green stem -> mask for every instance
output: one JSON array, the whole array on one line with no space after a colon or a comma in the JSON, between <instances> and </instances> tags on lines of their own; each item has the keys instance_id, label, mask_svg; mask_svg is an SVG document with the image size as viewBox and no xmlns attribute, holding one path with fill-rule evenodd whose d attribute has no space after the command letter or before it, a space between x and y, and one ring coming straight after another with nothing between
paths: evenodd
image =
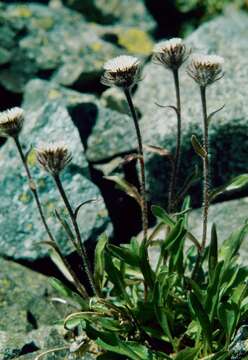
<instances>
[{"instance_id":1,"label":"green stem","mask_svg":"<svg viewBox=\"0 0 248 360\"><path fill-rule=\"evenodd\" d=\"M55 239L52 234L45 218L39 197L34 180L33 179L28 165L24 154L18 137L13 138L19 154L27 175L28 180L30 189L33 194L38 210L41 220L48 235L52 243L54 243L57 249L58 249ZM74 284L79 292L83 297L87 297L87 293L85 289L82 285L65 257L59 252L61 259L73 278Z\"/></svg>"},{"instance_id":2,"label":"green stem","mask_svg":"<svg viewBox=\"0 0 248 360\"><path fill-rule=\"evenodd\" d=\"M207 155L203 158L203 226L202 241L201 248L202 252L205 249L207 237L208 214L209 208L209 160L208 127L207 107L206 98L206 87L201 87L200 89L202 106L203 120L203 146L205 151Z\"/></svg>"},{"instance_id":3,"label":"green stem","mask_svg":"<svg viewBox=\"0 0 248 360\"><path fill-rule=\"evenodd\" d=\"M80 254L82 258L84 269L86 275L94 295L99 295L97 290L95 286L92 274L90 270L87 253L81 237L80 231L73 210L66 194L63 187L62 183L58 174L53 176L56 185L62 198L69 215L76 235L76 237L80 251Z\"/></svg>"},{"instance_id":4,"label":"green stem","mask_svg":"<svg viewBox=\"0 0 248 360\"><path fill-rule=\"evenodd\" d=\"M141 202L142 220L144 241L146 244L147 240L148 224L148 210L146 198L146 186L145 173L144 154L142 140L142 136L141 134L137 116L132 99L131 94L129 89L128 89L124 91L126 96L127 101L129 106L132 117L134 122L136 133L138 144L138 152L139 158L138 158L140 165L140 188L142 203Z\"/></svg>"},{"instance_id":5,"label":"green stem","mask_svg":"<svg viewBox=\"0 0 248 360\"><path fill-rule=\"evenodd\" d=\"M172 173L170 186L169 197L169 212L173 211L173 204L175 196L175 194L177 179L178 174L180 165L181 149L181 99L180 94L179 75L179 71L180 70L177 69L173 70L173 76L175 89L176 97L176 103L177 125L177 130L176 145L175 160L174 164L172 168Z\"/></svg>"}]
</instances>

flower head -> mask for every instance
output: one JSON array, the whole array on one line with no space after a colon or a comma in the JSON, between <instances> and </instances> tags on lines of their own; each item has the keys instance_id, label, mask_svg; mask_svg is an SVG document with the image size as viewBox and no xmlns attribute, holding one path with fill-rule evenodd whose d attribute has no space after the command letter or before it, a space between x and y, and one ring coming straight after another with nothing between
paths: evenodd
<instances>
[{"instance_id":1,"label":"flower head","mask_svg":"<svg viewBox=\"0 0 248 360\"><path fill-rule=\"evenodd\" d=\"M0 135L6 137L17 137L20 132L22 128L24 120L24 111L23 109L18 107L14 107L14 108L4 111L0 113Z\"/></svg>"},{"instance_id":2,"label":"flower head","mask_svg":"<svg viewBox=\"0 0 248 360\"><path fill-rule=\"evenodd\" d=\"M156 63L164 65L167 68L174 70L178 69L185 61L188 58L189 52L187 49L185 44L181 38L172 38L172 39L164 41L162 41L156 44L153 50L153 61Z\"/></svg>"},{"instance_id":3,"label":"flower head","mask_svg":"<svg viewBox=\"0 0 248 360\"><path fill-rule=\"evenodd\" d=\"M205 87L213 83L218 80L224 75L222 65L223 67L224 60L221 56L215 55L194 55L190 64L188 67L187 71L190 77L192 77L200 86Z\"/></svg>"},{"instance_id":4,"label":"flower head","mask_svg":"<svg viewBox=\"0 0 248 360\"><path fill-rule=\"evenodd\" d=\"M109 86L115 86L119 87L123 89L129 89L139 81L140 81L141 64L138 58L131 56L125 55L121 55L106 62L104 66L104 73L102 76L101 81L104 85Z\"/></svg>"},{"instance_id":5,"label":"flower head","mask_svg":"<svg viewBox=\"0 0 248 360\"><path fill-rule=\"evenodd\" d=\"M66 166L71 161L72 157L70 152L67 146L63 143L51 143L53 144L48 144L39 146L36 150L36 155L37 159L40 164L45 170L53 175L56 175L60 173Z\"/></svg>"}]
</instances>

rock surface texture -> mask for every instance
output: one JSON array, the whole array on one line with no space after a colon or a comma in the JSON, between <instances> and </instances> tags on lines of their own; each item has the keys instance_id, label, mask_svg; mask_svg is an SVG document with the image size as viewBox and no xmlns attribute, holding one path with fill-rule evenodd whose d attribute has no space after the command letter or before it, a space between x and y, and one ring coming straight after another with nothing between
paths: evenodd
<instances>
[{"instance_id":1,"label":"rock surface texture","mask_svg":"<svg viewBox=\"0 0 248 360\"><path fill-rule=\"evenodd\" d=\"M74 207L86 200L98 198L98 201L81 208L78 219L81 230L81 234L84 241L90 239L95 241L100 233L110 228L108 214L102 198L98 189L89 178L89 171L78 131L67 110L70 106L70 111L80 103L89 103L93 97L79 94L67 89L62 90L39 80L33 80L27 86L23 105L26 112L25 124L20 138L25 152L29 151L31 146L36 146L44 142L63 141L69 145L73 158L71 163L62 174L63 185ZM0 149L0 164L1 169L0 182L3 190L1 191L0 224L1 229L0 254L17 259L35 260L48 254L45 246L38 243L49 239L41 223L34 200L28 186L24 169L11 139ZM65 214L64 206L52 180L37 164L34 150L31 150L28 156L28 163L37 185L43 207L53 233L65 254L72 250L64 233L54 215L54 210L57 209Z\"/></svg>"}]
</instances>

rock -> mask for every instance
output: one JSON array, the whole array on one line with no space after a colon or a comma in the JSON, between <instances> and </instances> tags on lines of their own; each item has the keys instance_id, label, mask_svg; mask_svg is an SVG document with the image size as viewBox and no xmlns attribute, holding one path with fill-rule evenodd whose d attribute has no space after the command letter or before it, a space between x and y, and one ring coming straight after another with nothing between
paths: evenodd
<instances>
[{"instance_id":1,"label":"rock","mask_svg":"<svg viewBox=\"0 0 248 360\"><path fill-rule=\"evenodd\" d=\"M146 31L153 31L156 25L154 20L146 8L143 0L102 0L86 0L82 1L78 0L63 0L64 4L83 13L90 21L92 21L103 24L111 24L120 23L126 26L137 26L142 29Z\"/></svg>"},{"instance_id":2,"label":"rock","mask_svg":"<svg viewBox=\"0 0 248 360\"><path fill-rule=\"evenodd\" d=\"M51 301L51 297L55 295L55 291L51 287L48 282L48 278L16 263L0 258L1 271L0 276L0 308L1 316L0 331L4 332L25 334L44 326L54 325L58 321L69 311L66 305L56 304Z\"/></svg>"},{"instance_id":3,"label":"rock","mask_svg":"<svg viewBox=\"0 0 248 360\"><path fill-rule=\"evenodd\" d=\"M110 228L108 214L97 187L90 181L88 166L77 129L73 124L66 107L73 111L81 102L87 104L92 100L93 96L79 94L69 90L61 90L54 85L38 80L33 80L27 86L23 105L26 111L26 121L20 139L23 145L24 151L28 151L31 145L35 146L40 142L60 141L65 140L68 144L73 155L72 163L63 171L62 178L64 187L69 196L74 207L87 199L100 198L97 202L89 204L81 208L78 219L81 230L82 240L96 241L98 235L104 231L109 232ZM1 168L0 181L2 188L1 194L0 221L1 236L0 245L0 254L17 259L34 260L47 255L47 248L43 245L39 245L40 241L49 240L40 220L33 197L29 190L25 173L12 141L10 138L0 151L0 160ZM62 249L66 254L73 250L53 214L56 207L61 212L64 207L51 178L41 170L36 161L33 149L29 154L28 161L32 173L37 184L46 217L50 226Z\"/></svg>"},{"instance_id":4,"label":"rock","mask_svg":"<svg viewBox=\"0 0 248 360\"><path fill-rule=\"evenodd\" d=\"M213 187L221 185L236 175L247 171L247 149L248 145L247 112L246 100L247 96L247 90L243 80L246 75L246 59L248 52L246 37L248 26L248 15L241 12L234 12L220 17L203 25L187 39L187 43L197 52L217 53L225 57L225 77L208 88L207 95L208 109L209 113L225 104L225 108L214 116L210 125L211 163L212 183ZM174 153L176 140L176 118L175 113L172 109L160 108L156 104L168 105L175 104L174 86L171 73L160 66L149 63L144 68L143 79L139 84L134 97L134 102L141 115L140 125L145 144L163 147ZM196 134L201 139L202 118L199 89L192 79L187 75L184 66L180 72L180 78L182 97L182 120L183 124L181 168L178 180L180 188L197 163L201 168L201 161L193 151L191 143L191 135ZM111 128L111 157L118 156L120 139L122 143L122 148L126 153L131 152L136 146L135 135L131 118L123 126L125 115L119 123L110 120L107 124L96 124L88 141L88 149L87 154L91 160L104 162L104 152L105 160L109 158L110 139L109 132L103 132L99 142L99 129ZM166 204L170 167L169 161L155 153L146 152L146 163L148 190L153 203ZM108 89L103 96L103 101L107 102L110 107L123 111L120 107L120 95L116 96L116 103L114 93L106 96ZM192 191L194 195L194 206L199 206L201 202L201 185L197 184ZM105 152L101 150L105 147Z\"/></svg>"},{"instance_id":5,"label":"rock","mask_svg":"<svg viewBox=\"0 0 248 360\"><path fill-rule=\"evenodd\" d=\"M222 202L222 203L215 204L210 207L209 215L208 238L210 240L211 228L212 224L215 223L217 227L218 239L220 243L227 238L228 238L231 233L239 228L244 225L247 220L248 208L248 198L246 197L241 199ZM202 224L201 209L196 210L192 211L189 217L189 226L193 233L197 238L201 238L202 232ZM246 265L248 264L247 258L248 248L247 239L242 243L240 254L242 259L242 263Z\"/></svg>"},{"instance_id":6,"label":"rock","mask_svg":"<svg viewBox=\"0 0 248 360\"><path fill-rule=\"evenodd\" d=\"M7 333L9 332L0 331L0 353L1 359L6 360L16 359L25 360L33 359L39 354L46 350L54 348L66 346L66 343L63 338L63 330L61 326L55 326L51 327L45 326L38 330L34 330L28 334L23 334L15 332ZM60 360L64 359L68 351L64 350L56 353L56 359ZM52 353L45 358L48 360L54 359L54 354Z\"/></svg>"},{"instance_id":7,"label":"rock","mask_svg":"<svg viewBox=\"0 0 248 360\"><path fill-rule=\"evenodd\" d=\"M99 87L99 77L101 73L103 63L110 58L118 55L124 51L110 42L103 40L104 35L99 35L101 26L86 22L83 16L78 13L63 7L53 9L41 4L28 3L30 4L17 4L3 5L0 7L1 27L1 34L0 65L0 84L6 89L15 93L22 93L27 81L35 77L47 78L52 78L57 82L63 85L72 86L83 89L93 83ZM101 34L104 34L104 30L101 30Z\"/></svg>"}]
</instances>

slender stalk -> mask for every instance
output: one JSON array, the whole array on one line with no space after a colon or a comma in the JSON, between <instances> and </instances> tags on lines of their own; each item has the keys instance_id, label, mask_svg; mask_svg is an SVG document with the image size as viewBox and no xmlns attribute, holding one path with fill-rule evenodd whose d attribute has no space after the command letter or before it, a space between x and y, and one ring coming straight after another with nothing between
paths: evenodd
<instances>
[{"instance_id":1,"label":"slender stalk","mask_svg":"<svg viewBox=\"0 0 248 360\"><path fill-rule=\"evenodd\" d=\"M203 251L205 247L207 238L208 213L209 209L209 160L208 127L207 105L206 100L206 87L200 87L201 100L202 104L203 122L203 143L204 151L205 149L207 155L203 158L203 228L202 239L201 250Z\"/></svg>"},{"instance_id":2,"label":"slender stalk","mask_svg":"<svg viewBox=\"0 0 248 360\"><path fill-rule=\"evenodd\" d=\"M177 131L176 146L175 159L174 163L172 167L172 173L169 188L169 204L168 209L169 213L174 210L173 209L173 202L174 202L176 186L178 173L180 164L181 150L181 99L180 95L179 76L179 70L174 68L173 72L173 76L175 89L176 97L176 103L177 125Z\"/></svg>"},{"instance_id":3,"label":"slender stalk","mask_svg":"<svg viewBox=\"0 0 248 360\"><path fill-rule=\"evenodd\" d=\"M86 275L94 295L99 295L94 283L93 277L91 272L89 264L86 250L84 244L83 244L80 232L75 215L67 196L65 192L61 181L59 175L54 175L53 177L56 185L62 198L66 208L69 214L75 233L83 263L84 269Z\"/></svg>"},{"instance_id":4,"label":"slender stalk","mask_svg":"<svg viewBox=\"0 0 248 360\"><path fill-rule=\"evenodd\" d=\"M128 89L124 91L130 110L134 123L135 127L138 144L138 152L139 158L138 158L140 165L140 185L141 199L142 201L141 206L142 216L143 234L145 244L147 242L148 222L148 210L146 198L146 186L145 173L144 154L142 140L142 136L141 134L137 116L132 99L131 94L129 89Z\"/></svg>"},{"instance_id":5,"label":"slender stalk","mask_svg":"<svg viewBox=\"0 0 248 360\"><path fill-rule=\"evenodd\" d=\"M29 183L29 187L34 197L38 210L41 220L48 235L52 243L54 243L56 247L57 251L59 250L56 242L47 223L41 204L34 180L33 179L28 165L24 154L18 137L13 137L14 141L21 159L26 172ZM81 283L80 282L67 260L59 251L60 256L65 266L66 266L72 277L75 285L80 294L84 297L86 297L87 293L85 289Z\"/></svg>"}]
</instances>

